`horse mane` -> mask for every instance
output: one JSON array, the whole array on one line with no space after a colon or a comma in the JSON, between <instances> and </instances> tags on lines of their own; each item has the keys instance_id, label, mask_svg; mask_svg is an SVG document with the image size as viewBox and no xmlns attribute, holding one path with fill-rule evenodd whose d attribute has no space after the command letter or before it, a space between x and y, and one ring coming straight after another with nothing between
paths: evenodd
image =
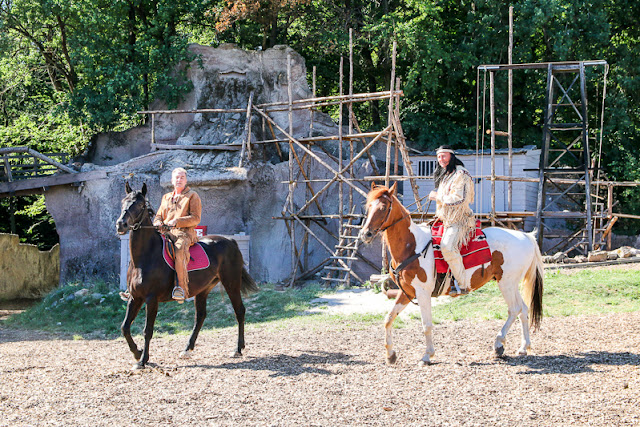
<instances>
[{"instance_id":1,"label":"horse mane","mask_svg":"<svg viewBox=\"0 0 640 427\"><path fill-rule=\"evenodd\" d=\"M380 198L381 197L386 196L391 199L394 199L400 207L401 211L404 215L410 215L409 212L395 195L392 194L388 187L382 186L377 186L368 193L366 200L366 205L369 205L372 201Z\"/></svg>"},{"instance_id":2,"label":"horse mane","mask_svg":"<svg viewBox=\"0 0 640 427\"><path fill-rule=\"evenodd\" d=\"M145 197L145 202L147 209L149 215L152 220L155 216L155 212L151 204L148 199L148 198Z\"/></svg>"}]
</instances>

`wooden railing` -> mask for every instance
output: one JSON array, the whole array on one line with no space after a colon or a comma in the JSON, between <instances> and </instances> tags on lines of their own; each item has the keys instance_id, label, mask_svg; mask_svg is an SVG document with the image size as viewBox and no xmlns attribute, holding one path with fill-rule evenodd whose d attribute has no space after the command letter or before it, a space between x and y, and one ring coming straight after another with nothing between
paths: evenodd
<instances>
[{"instance_id":1,"label":"wooden railing","mask_svg":"<svg viewBox=\"0 0 640 427\"><path fill-rule=\"evenodd\" d=\"M0 148L0 160L2 163L2 168L0 168L0 182L10 182L27 179L44 177L52 175L59 170L69 173L76 173L76 171L64 165L69 160L69 153L50 153L42 154L28 147L8 147L6 148Z\"/></svg>"}]
</instances>

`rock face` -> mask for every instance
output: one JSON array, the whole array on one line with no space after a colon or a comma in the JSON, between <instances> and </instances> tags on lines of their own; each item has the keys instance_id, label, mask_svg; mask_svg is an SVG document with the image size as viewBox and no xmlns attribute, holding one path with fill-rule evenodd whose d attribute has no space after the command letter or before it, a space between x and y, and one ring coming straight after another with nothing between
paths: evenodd
<instances>
[{"instance_id":1,"label":"rock face","mask_svg":"<svg viewBox=\"0 0 640 427\"><path fill-rule=\"evenodd\" d=\"M243 232L250 236L250 273L259 281L281 281L291 274L291 246L285 222L274 218L281 217L287 200L289 172L287 160L288 144L280 145L284 158L280 159L274 144L256 147L251 161L239 168L239 151L182 150L150 151L151 132L148 124L120 133L111 133L98 136L80 161L82 171L101 169L107 172L107 178L88 181L79 187L61 186L50 189L46 194L47 208L54 218L60 238L61 280L67 280L79 276L116 276L119 271L120 242L115 232L115 222L120 214L120 201L124 194L124 183L127 179L135 190L146 183L149 189L148 197L154 210L158 208L162 194L171 190L171 171L178 166L188 171L188 185L199 194L203 202L202 224L208 226L208 233L230 235ZM280 46L263 52L249 52L229 47L213 48L195 45L190 48L200 56L202 67L194 63L187 73L195 88L177 109L186 110L209 108L246 108L249 96L253 91L255 105L288 100L287 75L287 55L291 56L292 93L295 99L312 97L306 79L306 70L303 58L289 48ZM246 114L158 114L155 123L156 143L183 145L208 145L240 143L244 138ZM309 136L311 127L309 110L296 110L293 119L293 134L296 138ZM315 112L313 118L313 134L337 135L337 127L326 115ZM309 266L315 266L329 255L320 244L309 238ZM324 214L337 212L337 191L324 193L318 200ZM334 178L332 174L313 160L309 168L315 179ZM282 129L289 129L288 111L269 113ZM299 185L293 200L297 207L303 206L307 198L305 186ZM252 130L255 140L262 139L263 124L254 114ZM360 162L355 165L355 176L372 174L368 163ZM318 150L318 155L335 169L339 168L335 160ZM325 231L316 232L324 241L332 242ZM324 182L312 183L315 189L323 188ZM151 108L157 110L165 108L159 102ZM361 205L362 199L357 196L353 203ZM336 223L327 225L334 230L338 227ZM301 231L296 238L303 240Z\"/></svg>"},{"instance_id":2,"label":"rock face","mask_svg":"<svg viewBox=\"0 0 640 427\"><path fill-rule=\"evenodd\" d=\"M60 249L58 244L48 251L40 251L37 246L28 244L21 244L17 235L0 233L0 279L0 299L33 298L41 297L58 285L60 271L59 264Z\"/></svg>"},{"instance_id":3,"label":"rock face","mask_svg":"<svg viewBox=\"0 0 640 427\"><path fill-rule=\"evenodd\" d=\"M287 68L287 57L291 56L291 80L293 100L308 98L312 96L306 77L306 66L303 58L289 47L280 45L265 51L245 51L229 45L217 48L191 44L190 49L199 58L187 69L187 76L193 84L193 89L175 110L190 111L198 109L246 109L250 95L253 92L253 104L257 105L288 101ZM233 113L200 113L156 114L155 141L160 144L195 145L212 145L241 143L245 137L246 111ZM113 132L97 135L82 160L99 165L116 165L132 158L149 153L151 140L151 125L147 124L124 132ZM310 111L293 109L293 137L304 137L312 135L337 135L337 126L326 114L314 113L313 132L310 132ZM273 139L271 132L254 113L252 124L253 139ZM288 111L280 105L279 111L273 111L276 107L271 108L270 116L285 130L289 130ZM277 153L274 147L259 147L256 154L259 159L270 159ZM166 110L168 106L156 100L150 110ZM283 138L282 134L274 128L277 138ZM288 151L288 144L282 144L282 151Z\"/></svg>"}]
</instances>

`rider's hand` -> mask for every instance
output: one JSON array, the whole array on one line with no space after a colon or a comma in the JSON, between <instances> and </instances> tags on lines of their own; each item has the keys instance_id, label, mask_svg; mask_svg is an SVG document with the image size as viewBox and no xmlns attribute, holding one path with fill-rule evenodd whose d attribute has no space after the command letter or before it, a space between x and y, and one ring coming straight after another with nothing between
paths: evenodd
<instances>
[{"instance_id":1,"label":"rider's hand","mask_svg":"<svg viewBox=\"0 0 640 427\"><path fill-rule=\"evenodd\" d=\"M168 226L175 227L177 222L177 218L176 220L175 218L167 222L167 224Z\"/></svg>"}]
</instances>

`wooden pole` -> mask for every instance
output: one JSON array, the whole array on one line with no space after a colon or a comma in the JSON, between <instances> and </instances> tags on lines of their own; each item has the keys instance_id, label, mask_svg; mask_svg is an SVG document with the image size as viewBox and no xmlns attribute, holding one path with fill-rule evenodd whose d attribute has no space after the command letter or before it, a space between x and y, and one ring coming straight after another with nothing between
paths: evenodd
<instances>
[{"instance_id":1,"label":"wooden pole","mask_svg":"<svg viewBox=\"0 0 640 427\"><path fill-rule=\"evenodd\" d=\"M389 176L390 176L391 156L392 134L390 132L387 144L386 157L385 180L385 186L389 187L390 183ZM397 43L394 39L393 45L392 56L392 63L390 83L390 93L393 93L394 86L395 80L395 76L396 54ZM390 125L392 124L393 105L393 97L390 97L388 107L388 120L387 124Z\"/></svg>"},{"instance_id":2,"label":"wooden pole","mask_svg":"<svg viewBox=\"0 0 640 427\"><path fill-rule=\"evenodd\" d=\"M512 122L513 118L512 114L513 102L513 70L509 68L508 73L508 127L507 131L508 135L508 175L511 176L513 175L512 165L513 161L513 131ZM508 61L509 65L512 65L513 43L513 6L509 6L509 38ZM508 210L512 211L512 193L513 189L512 182L508 182Z\"/></svg>"},{"instance_id":3,"label":"wooden pole","mask_svg":"<svg viewBox=\"0 0 640 427\"><path fill-rule=\"evenodd\" d=\"M250 160L250 155L251 125L251 117L253 94L253 90L250 94L249 98L246 112L245 133L245 137L243 140L242 146L240 154L239 167L243 167L244 162L245 150L248 154L247 155Z\"/></svg>"},{"instance_id":4,"label":"wooden pole","mask_svg":"<svg viewBox=\"0 0 640 427\"><path fill-rule=\"evenodd\" d=\"M349 30L349 67L350 65L349 74L349 95L351 100L353 95L353 75L354 71L353 56L353 30L351 27ZM348 127L350 136L353 132L353 102L351 101L348 103L349 123L349 127ZM349 198L348 202L349 210L350 212L353 207L353 190L349 187ZM354 154L354 143L353 139L349 139L349 145L350 159L352 159ZM351 167L349 171L351 176L353 177L353 167Z\"/></svg>"},{"instance_id":5,"label":"wooden pole","mask_svg":"<svg viewBox=\"0 0 640 427\"><path fill-rule=\"evenodd\" d=\"M493 227L495 224L495 190L496 192L495 185L496 182L495 177L496 173L495 166L495 114L494 71L490 71L490 115L491 137L491 223Z\"/></svg>"},{"instance_id":6,"label":"wooden pole","mask_svg":"<svg viewBox=\"0 0 640 427\"><path fill-rule=\"evenodd\" d=\"M607 184L607 218L609 218L611 225L611 222L613 218L613 185L609 184L608 186ZM612 241L611 234L607 234L607 250L611 250L612 245Z\"/></svg>"},{"instance_id":7,"label":"wooden pole","mask_svg":"<svg viewBox=\"0 0 640 427\"><path fill-rule=\"evenodd\" d=\"M338 170L342 171L343 167L343 142L342 137L343 115L343 105L342 101L339 105L338 132L339 139L338 140ZM338 201L339 225L339 235L343 235L343 206L344 202L343 185L343 181L338 179L339 197ZM341 56L340 60L339 75L339 95L343 96L343 75L344 57Z\"/></svg>"},{"instance_id":8,"label":"wooden pole","mask_svg":"<svg viewBox=\"0 0 640 427\"><path fill-rule=\"evenodd\" d=\"M151 151L155 151L157 150L156 146L155 131L155 114L151 112Z\"/></svg>"},{"instance_id":9,"label":"wooden pole","mask_svg":"<svg viewBox=\"0 0 640 427\"><path fill-rule=\"evenodd\" d=\"M590 185L591 177L589 168L591 164L589 145L588 123L587 108L586 80L584 64L582 62L579 69L580 77L581 105L582 125L582 138L584 157L584 163L585 173L584 178L585 182L586 210L587 217L586 222L587 244L587 251L593 251L593 233L591 184Z\"/></svg>"},{"instance_id":10,"label":"wooden pole","mask_svg":"<svg viewBox=\"0 0 640 427\"><path fill-rule=\"evenodd\" d=\"M293 143L289 140L289 154L288 158L289 174L289 204L290 216L294 211L294 194L295 190L294 181L293 163L294 159L294 150ZM292 135L293 131L292 103L293 98L292 91L291 64L291 54L287 53L287 84L289 107L288 113L289 125L289 134ZM291 222L290 232L291 244L291 267L292 271L289 286L293 285L297 271L296 254L297 250L296 246L295 231L295 226L294 222Z\"/></svg>"},{"instance_id":11,"label":"wooden pole","mask_svg":"<svg viewBox=\"0 0 640 427\"><path fill-rule=\"evenodd\" d=\"M314 104L315 104L312 100L310 108L310 117L309 138L313 137L314 119ZM312 71L312 97L316 99L316 67L314 64Z\"/></svg>"},{"instance_id":12,"label":"wooden pole","mask_svg":"<svg viewBox=\"0 0 640 427\"><path fill-rule=\"evenodd\" d=\"M396 132L395 144L394 161L394 175L398 175L399 167L399 136ZM400 101L399 95L394 101L395 105L393 117L395 122L399 120L399 114L396 114L400 109L399 103ZM396 78L395 88L400 87L401 78Z\"/></svg>"},{"instance_id":13,"label":"wooden pole","mask_svg":"<svg viewBox=\"0 0 640 427\"><path fill-rule=\"evenodd\" d=\"M389 187L390 183L389 175L390 177L391 152L392 136L392 132L390 132L387 142L385 176L385 186ZM397 43L394 39L392 50L392 63L390 83L390 93L393 93L395 80L396 53L397 47ZM382 269L389 272L389 264L386 241L382 238ZM393 108L394 98L390 96L388 107L388 125L393 125Z\"/></svg>"}]
</instances>

